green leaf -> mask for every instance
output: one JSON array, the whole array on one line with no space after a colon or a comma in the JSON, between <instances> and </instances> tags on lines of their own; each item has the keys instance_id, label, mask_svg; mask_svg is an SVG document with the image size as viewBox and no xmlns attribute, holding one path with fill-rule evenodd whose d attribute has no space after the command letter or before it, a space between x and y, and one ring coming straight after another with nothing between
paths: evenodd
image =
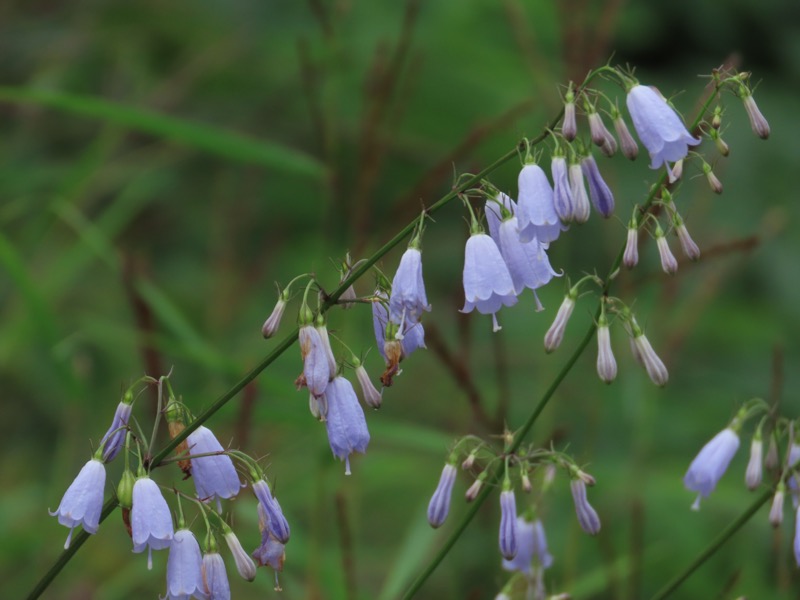
<instances>
[{"instance_id":1,"label":"green leaf","mask_svg":"<svg viewBox=\"0 0 800 600\"><path fill-rule=\"evenodd\" d=\"M169 116L138 108L96 98L57 91L0 86L0 101L24 104L35 104L65 111L105 121L200 149L232 160L256 164L288 172L320 178L325 175L325 168L316 158L274 142L259 140L234 132L222 130L215 127Z\"/></svg>"}]
</instances>

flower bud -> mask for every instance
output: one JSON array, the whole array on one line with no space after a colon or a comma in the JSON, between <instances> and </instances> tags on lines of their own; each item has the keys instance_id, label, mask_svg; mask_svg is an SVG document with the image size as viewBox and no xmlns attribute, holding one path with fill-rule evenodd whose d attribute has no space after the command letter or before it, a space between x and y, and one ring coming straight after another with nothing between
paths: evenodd
<instances>
[{"instance_id":1,"label":"flower bud","mask_svg":"<svg viewBox=\"0 0 800 600\"><path fill-rule=\"evenodd\" d=\"M703 166L703 171L706 176L709 185L713 192L717 194L722 194L723 190L723 185L713 172L711 166L706 163Z\"/></svg>"},{"instance_id":2,"label":"flower bud","mask_svg":"<svg viewBox=\"0 0 800 600\"><path fill-rule=\"evenodd\" d=\"M605 144L607 144L607 140L610 134L605 126L599 113L592 109L591 109L587 116L590 129L590 135L593 143L599 147L601 147Z\"/></svg>"},{"instance_id":3,"label":"flower bud","mask_svg":"<svg viewBox=\"0 0 800 600\"><path fill-rule=\"evenodd\" d=\"M744 94L740 92L746 111L748 115L753 132L762 139L767 139L770 134L770 126L760 111L754 100L752 95L747 89Z\"/></svg>"},{"instance_id":4,"label":"flower bud","mask_svg":"<svg viewBox=\"0 0 800 600\"><path fill-rule=\"evenodd\" d=\"M716 130L712 130L711 138L714 142L717 149L720 154L725 157L729 156L730 150L728 145L722 138Z\"/></svg>"},{"instance_id":5,"label":"flower bud","mask_svg":"<svg viewBox=\"0 0 800 600\"><path fill-rule=\"evenodd\" d=\"M611 345L610 336L610 330L605 316L601 316L597 331L598 352L597 363L597 372L600 379L606 383L611 383L615 378L617 374L617 365Z\"/></svg>"},{"instance_id":6,"label":"flower bud","mask_svg":"<svg viewBox=\"0 0 800 600\"><path fill-rule=\"evenodd\" d=\"M716 106L714 112L714 114L712 118L711 125L713 129L718 130L721 126L721 118L722 110L720 106Z\"/></svg>"},{"instance_id":7,"label":"flower bud","mask_svg":"<svg viewBox=\"0 0 800 600\"><path fill-rule=\"evenodd\" d=\"M501 492L500 496L501 518L499 530L499 547L501 555L507 560L512 560L517 553L518 546L516 535L516 523L517 517L514 491L509 489Z\"/></svg>"},{"instance_id":8,"label":"flower bud","mask_svg":"<svg viewBox=\"0 0 800 600\"><path fill-rule=\"evenodd\" d=\"M368 374L362 364L359 363L355 370L358 381L361 387L365 403L369 406L375 409L380 408L382 400L382 395L373 384Z\"/></svg>"},{"instance_id":9,"label":"flower bud","mask_svg":"<svg viewBox=\"0 0 800 600\"><path fill-rule=\"evenodd\" d=\"M574 203L573 217L575 222L580 223L584 223L589 219L590 213L590 203L584 180L583 172L579 163L571 163L568 168L568 176Z\"/></svg>"},{"instance_id":10,"label":"flower bud","mask_svg":"<svg viewBox=\"0 0 800 600\"><path fill-rule=\"evenodd\" d=\"M614 120L614 124L615 130L619 139L621 150L623 155L630 160L635 160L638 155L638 146L630 133L624 120L620 114Z\"/></svg>"},{"instance_id":11,"label":"flower bud","mask_svg":"<svg viewBox=\"0 0 800 600\"><path fill-rule=\"evenodd\" d=\"M765 467L770 470L775 470L778 466L778 452L777 443L774 435L770 435L768 449L765 461Z\"/></svg>"},{"instance_id":12,"label":"flower bud","mask_svg":"<svg viewBox=\"0 0 800 600\"><path fill-rule=\"evenodd\" d=\"M244 550L238 538L232 530L227 530L223 536L233 556L237 570L242 578L248 581L253 581L256 576L256 566L253 560Z\"/></svg>"},{"instance_id":13,"label":"flower bud","mask_svg":"<svg viewBox=\"0 0 800 600\"><path fill-rule=\"evenodd\" d=\"M132 500L133 488L135 481L135 477L133 473L130 469L126 469L121 476L117 489L117 497L120 507L130 509L132 506Z\"/></svg>"},{"instance_id":14,"label":"flower bud","mask_svg":"<svg viewBox=\"0 0 800 600\"><path fill-rule=\"evenodd\" d=\"M751 448L750 457L746 471L745 480L748 489L755 490L761 484L763 471L762 469L763 455L763 443L758 432L751 442Z\"/></svg>"},{"instance_id":15,"label":"flower bud","mask_svg":"<svg viewBox=\"0 0 800 600\"><path fill-rule=\"evenodd\" d=\"M683 169L684 159L680 159L673 164L672 170L673 182L679 180L682 176Z\"/></svg>"},{"instance_id":16,"label":"flower bud","mask_svg":"<svg viewBox=\"0 0 800 600\"><path fill-rule=\"evenodd\" d=\"M570 86L565 98L564 115L562 125L562 134L565 139L570 142L574 140L577 134L576 112L576 108L574 100L574 94Z\"/></svg>"},{"instance_id":17,"label":"flower bud","mask_svg":"<svg viewBox=\"0 0 800 600\"><path fill-rule=\"evenodd\" d=\"M587 498L585 482L579 478L571 480L571 490L578 520L581 527L585 532L591 535L596 535L601 530L601 522L596 512L589 503Z\"/></svg>"},{"instance_id":18,"label":"flower bud","mask_svg":"<svg viewBox=\"0 0 800 600\"><path fill-rule=\"evenodd\" d=\"M638 262L638 227L634 219L629 224L627 231L627 237L626 244L623 256L623 264L629 269L635 267Z\"/></svg>"},{"instance_id":19,"label":"flower bud","mask_svg":"<svg viewBox=\"0 0 800 600\"><path fill-rule=\"evenodd\" d=\"M666 238L660 227L658 227L655 233L655 237L663 271L668 274L674 274L678 269L678 264L676 259L670 249Z\"/></svg>"},{"instance_id":20,"label":"flower bud","mask_svg":"<svg viewBox=\"0 0 800 600\"><path fill-rule=\"evenodd\" d=\"M529 476L527 472L523 472L521 478L522 484L522 488L525 493L530 493L532 490L532 485Z\"/></svg>"},{"instance_id":21,"label":"flower bud","mask_svg":"<svg viewBox=\"0 0 800 600\"><path fill-rule=\"evenodd\" d=\"M677 235L683 252L686 257L693 261L699 260L700 256L700 249L691 237L685 225L681 220L676 224L675 229Z\"/></svg>"},{"instance_id":22,"label":"flower bud","mask_svg":"<svg viewBox=\"0 0 800 600\"><path fill-rule=\"evenodd\" d=\"M545 351L549 353L554 351L562 342L567 324L575 306L575 298L571 290L564 298L553 323L545 335L544 341Z\"/></svg>"},{"instance_id":23,"label":"flower bud","mask_svg":"<svg viewBox=\"0 0 800 600\"><path fill-rule=\"evenodd\" d=\"M468 503L474 501L481 489L483 484L483 479L479 477L474 481L468 489L465 494L465 499Z\"/></svg>"},{"instance_id":24,"label":"flower bud","mask_svg":"<svg viewBox=\"0 0 800 600\"><path fill-rule=\"evenodd\" d=\"M430 501L427 514L429 523L432 527L437 528L441 526L446 519L449 512L452 490L457 471L454 465L447 463L443 468L438 485Z\"/></svg>"},{"instance_id":25,"label":"flower bud","mask_svg":"<svg viewBox=\"0 0 800 600\"><path fill-rule=\"evenodd\" d=\"M551 165L551 173L553 178L554 198L554 206L556 214L562 222L568 223L574 220L575 212L575 203L572 194L569 182L567 161L565 157L561 155L552 156Z\"/></svg>"},{"instance_id":26,"label":"flower bud","mask_svg":"<svg viewBox=\"0 0 800 600\"><path fill-rule=\"evenodd\" d=\"M780 482L774 495L769 514L769 522L774 527L778 527L781 525L783 518L783 514L785 490L784 484Z\"/></svg>"},{"instance_id":27,"label":"flower bud","mask_svg":"<svg viewBox=\"0 0 800 600\"><path fill-rule=\"evenodd\" d=\"M475 461L475 452L473 451L466 457L461 466L463 470L467 470L471 469Z\"/></svg>"},{"instance_id":28,"label":"flower bud","mask_svg":"<svg viewBox=\"0 0 800 600\"><path fill-rule=\"evenodd\" d=\"M668 372L664 364L655 352L646 336L639 330L631 339L632 341L631 346L633 354L637 361L644 366L650 379L658 386L663 387L668 381Z\"/></svg>"},{"instance_id":29,"label":"flower bud","mask_svg":"<svg viewBox=\"0 0 800 600\"><path fill-rule=\"evenodd\" d=\"M277 331L286 308L287 302L284 298L283 294L281 294L272 312L262 326L262 334L265 339L272 337Z\"/></svg>"}]
</instances>

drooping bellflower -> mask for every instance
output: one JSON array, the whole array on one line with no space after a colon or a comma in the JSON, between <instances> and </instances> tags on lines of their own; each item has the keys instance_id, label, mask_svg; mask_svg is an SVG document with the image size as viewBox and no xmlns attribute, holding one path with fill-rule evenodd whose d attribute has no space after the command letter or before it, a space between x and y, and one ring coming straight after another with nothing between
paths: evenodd
<instances>
[{"instance_id":1,"label":"drooping bellflower","mask_svg":"<svg viewBox=\"0 0 800 600\"><path fill-rule=\"evenodd\" d=\"M557 274L551 267L545 248L538 240L534 239L526 243L521 242L518 232L517 218L513 216L499 223L497 244L510 274L514 285L514 291L518 296L526 287L534 291L548 283Z\"/></svg>"},{"instance_id":2,"label":"drooping bellflower","mask_svg":"<svg viewBox=\"0 0 800 600\"><path fill-rule=\"evenodd\" d=\"M456 478L457 470L454 464L447 463L443 468L438 485L429 503L427 514L428 522L432 527L437 528L441 526L446 519L449 512L453 486Z\"/></svg>"},{"instance_id":3,"label":"drooping bellflower","mask_svg":"<svg viewBox=\"0 0 800 600\"><path fill-rule=\"evenodd\" d=\"M290 530L289 525L276 498L272 494L267 483L264 479L259 479L252 484L253 491L260 503L269 519L269 529L276 538L283 543L289 542L290 534Z\"/></svg>"},{"instance_id":4,"label":"drooping bellflower","mask_svg":"<svg viewBox=\"0 0 800 600\"><path fill-rule=\"evenodd\" d=\"M669 375L666 367L654 350L648 339L634 318L632 318L630 324L630 331L631 335L630 342L632 353L636 361L644 367L649 377L653 383L660 387L664 386L668 383Z\"/></svg>"},{"instance_id":5,"label":"drooping bellflower","mask_svg":"<svg viewBox=\"0 0 800 600\"><path fill-rule=\"evenodd\" d=\"M203 556L201 569L204 591L209 600L230 600L231 596L229 582L224 562L221 555L217 552L208 552Z\"/></svg>"},{"instance_id":6,"label":"drooping bellflower","mask_svg":"<svg viewBox=\"0 0 800 600\"><path fill-rule=\"evenodd\" d=\"M406 358L417 349L426 347L424 340L424 329L421 323L406 319L402 329L400 329L401 335L399 342L400 358ZM382 301L372 301L373 324L377 347L384 360L388 360L385 348L387 342L395 341L386 339L386 331L389 320L389 313ZM384 301L389 300L385 292L378 290L374 295Z\"/></svg>"},{"instance_id":7,"label":"drooping bellflower","mask_svg":"<svg viewBox=\"0 0 800 600\"><path fill-rule=\"evenodd\" d=\"M511 560L504 559L502 565L505 570L512 571L518 571L527 575L532 575L535 561L536 565L546 569L552 566L553 559L548 550L544 529L540 520L530 521L523 516L519 516L516 521L516 534L518 550L516 556Z\"/></svg>"},{"instance_id":8,"label":"drooping bellflower","mask_svg":"<svg viewBox=\"0 0 800 600\"><path fill-rule=\"evenodd\" d=\"M131 516L131 533L133 544L133 551L138 554L148 548L148 569L152 569L152 550L158 550L170 547L173 537L173 523L169 508L157 484L147 476L137 478L133 488Z\"/></svg>"},{"instance_id":9,"label":"drooping bellflower","mask_svg":"<svg viewBox=\"0 0 800 600\"><path fill-rule=\"evenodd\" d=\"M391 293L389 301L390 317L395 323L402 326L408 318L415 323L420 321L423 311L430 311L431 307L428 303L423 279L421 253L418 247L410 246L403 255L393 280Z\"/></svg>"},{"instance_id":10,"label":"drooping bellflower","mask_svg":"<svg viewBox=\"0 0 800 600\"><path fill-rule=\"evenodd\" d=\"M331 381L326 392L328 404L328 410L326 424L330 447L335 457L345 461L346 467L345 474L350 476L350 455L354 452L365 453L370 439L363 410L360 405L352 385L347 379L341 376L337 376Z\"/></svg>"},{"instance_id":11,"label":"drooping bellflower","mask_svg":"<svg viewBox=\"0 0 800 600\"><path fill-rule=\"evenodd\" d=\"M512 560L516 555L518 550L517 535L517 519L515 495L513 489L504 489L500 494L500 499L501 517L499 529L499 547L501 555L507 560Z\"/></svg>"},{"instance_id":12,"label":"drooping bellflower","mask_svg":"<svg viewBox=\"0 0 800 600\"><path fill-rule=\"evenodd\" d=\"M167 598L174 600L187 600L191 596L204 599L207 597L203 581L202 568L203 561L199 545L193 533L187 529L178 529L175 533L171 543L167 563Z\"/></svg>"},{"instance_id":13,"label":"drooping bellflower","mask_svg":"<svg viewBox=\"0 0 800 600\"><path fill-rule=\"evenodd\" d=\"M103 497L106 474L103 462L97 458L92 458L83 467L66 491L56 511L48 514L58 517L58 523L71 528L63 548L69 548L73 531L76 526L81 525L88 534L95 534L98 528L103 502Z\"/></svg>"},{"instance_id":14,"label":"drooping bellflower","mask_svg":"<svg viewBox=\"0 0 800 600\"><path fill-rule=\"evenodd\" d=\"M528 242L535 238L546 244L556 240L560 234L566 227L561 222L555 208L553 190L543 169L535 164L526 164L520 172L518 179L519 194L516 215L518 219L519 233L521 242Z\"/></svg>"},{"instance_id":15,"label":"drooping bellflower","mask_svg":"<svg viewBox=\"0 0 800 600\"><path fill-rule=\"evenodd\" d=\"M494 331L500 330L496 318L496 314L502 306L513 306L517 301L513 281L500 251L492 238L481 231L477 231L472 234L467 242L465 249L465 262L463 272L463 283L465 295L465 304L462 312L468 313L477 308L481 314L492 314L493 319Z\"/></svg>"},{"instance_id":16,"label":"drooping bellflower","mask_svg":"<svg viewBox=\"0 0 800 600\"><path fill-rule=\"evenodd\" d=\"M220 453L216 455L192 458L192 474L195 484L198 498L204 501L209 501L221 498L228 499L236 496L241 488L241 484L238 474L231 458L223 453L224 449L211 431L204 426L200 426L187 437L190 455Z\"/></svg>"},{"instance_id":17,"label":"drooping bellflower","mask_svg":"<svg viewBox=\"0 0 800 600\"><path fill-rule=\"evenodd\" d=\"M328 354L318 331L311 323L300 327L298 338L304 364L303 371L305 382L310 392L316 397L323 395L329 381L332 376Z\"/></svg>"},{"instance_id":18,"label":"drooping bellflower","mask_svg":"<svg viewBox=\"0 0 800 600\"><path fill-rule=\"evenodd\" d=\"M675 179L669 167L669 163L681 160L687 156L689 147L699 144L701 140L691 135L675 111L657 91L650 87L636 84L628 91L627 104L635 128L640 139L650 154L652 169L659 169L663 164L667 169L670 181L674 183Z\"/></svg>"},{"instance_id":19,"label":"drooping bellflower","mask_svg":"<svg viewBox=\"0 0 800 600\"><path fill-rule=\"evenodd\" d=\"M709 441L700 451L690 465L684 479L684 485L688 490L697 492L697 498L692 506L692 510L699 510L701 498L708 497L714 489L729 465L739 446L739 436L732 428L726 428Z\"/></svg>"},{"instance_id":20,"label":"drooping bellflower","mask_svg":"<svg viewBox=\"0 0 800 600\"><path fill-rule=\"evenodd\" d=\"M252 554L252 556L260 566L269 566L277 572L282 571L285 558L285 545L278 541L272 533L269 527L269 516L260 503L258 508L259 520L259 526L261 533L261 544Z\"/></svg>"}]
</instances>

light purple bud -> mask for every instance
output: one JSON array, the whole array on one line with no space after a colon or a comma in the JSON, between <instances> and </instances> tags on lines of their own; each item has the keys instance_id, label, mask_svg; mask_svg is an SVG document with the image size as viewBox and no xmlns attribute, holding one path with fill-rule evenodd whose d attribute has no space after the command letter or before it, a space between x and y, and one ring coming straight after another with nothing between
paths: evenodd
<instances>
[{"instance_id":1,"label":"light purple bud","mask_svg":"<svg viewBox=\"0 0 800 600\"><path fill-rule=\"evenodd\" d=\"M503 306L513 306L517 301L513 281L499 249L491 237L483 233L470 235L465 248L465 261L463 273L463 283L465 295L465 305L461 312L467 313L476 308L482 314L494 314Z\"/></svg>"},{"instance_id":2,"label":"light purple bud","mask_svg":"<svg viewBox=\"0 0 800 600\"><path fill-rule=\"evenodd\" d=\"M635 358L644 366L647 373L653 383L660 387L666 386L669 377L668 372L664 364L655 352L646 336L642 333L632 338L632 350Z\"/></svg>"},{"instance_id":3,"label":"light purple bud","mask_svg":"<svg viewBox=\"0 0 800 600\"><path fill-rule=\"evenodd\" d=\"M269 518L269 530L277 539L283 543L289 542L290 534L290 528L288 523L277 500L272 494L266 481L260 479L252 484L253 491L266 514Z\"/></svg>"},{"instance_id":4,"label":"light purple bud","mask_svg":"<svg viewBox=\"0 0 800 600\"><path fill-rule=\"evenodd\" d=\"M715 488L720 479L728 467L739 446L739 436L733 429L726 428L709 441L700 451L691 464L684 478L684 484L687 489L699 493L692 507L693 510L699 510L701 498L708 497Z\"/></svg>"},{"instance_id":5,"label":"light purple bud","mask_svg":"<svg viewBox=\"0 0 800 600\"><path fill-rule=\"evenodd\" d=\"M392 289L389 303L391 319L398 324L404 325L406 318L418 323L423 312L432 310L427 300L422 271L421 252L416 248L410 247L404 252L392 283Z\"/></svg>"},{"instance_id":6,"label":"light purple bud","mask_svg":"<svg viewBox=\"0 0 800 600\"><path fill-rule=\"evenodd\" d=\"M300 326L298 338L304 363L303 372L308 389L316 398L324 394L332 375L327 351L317 329L310 325Z\"/></svg>"},{"instance_id":7,"label":"light purple bud","mask_svg":"<svg viewBox=\"0 0 800 600\"><path fill-rule=\"evenodd\" d=\"M132 409L132 405L125 402L120 402L117 407L111 425L106 433L101 440L100 444L103 449L103 462L107 463L112 461L118 454L124 445L130 416Z\"/></svg>"},{"instance_id":8,"label":"light purple bud","mask_svg":"<svg viewBox=\"0 0 800 600\"><path fill-rule=\"evenodd\" d=\"M167 563L167 598L177 600L186 600L191 596L206 598L202 575L202 559L199 545L193 533L187 529L180 529L175 532L170 548Z\"/></svg>"},{"instance_id":9,"label":"light purple bud","mask_svg":"<svg viewBox=\"0 0 800 600\"><path fill-rule=\"evenodd\" d=\"M597 371L600 379L606 383L611 383L615 378L617 374L617 365L611 345L609 325L601 323L597 330L598 353L597 362Z\"/></svg>"},{"instance_id":10,"label":"light purple bud","mask_svg":"<svg viewBox=\"0 0 800 600\"><path fill-rule=\"evenodd\" d=\"M605 218L609 218L613 213L615 205L613 194L601 176L598 166L593 156L589 155L581 161L581 168L588 182L589 188L589 193L594 209Z\"/></svg>"},{"instance_id":11,"label":"light purple bud","mask_svg":"<svg viewBox=\"0 0 800 600\"><path fill-rule=\"evenodd\" d=\"M256 576L256 568L255 564L249 555L244 550L237 536L231 531L227 531L223 536L227 545L231 552L238 572L241 577L247 581L253 581Z\"/></svg>"},{"instance_id":12,"label":"light purple bud","mask_svg":"<svg viewBox=\"0 0 800 600\"><path fill-rule=\"evenodd\" d=\"M636 266L638 262L638 227L629 227L627 230L627 237L626 244L623 256L623 264L630 269Z\"/></svg>"},{"instance_id":13,"label":"light purple bud","mask_svg":"<svg viewBox=\"0 0 800 600\"><path fill-rule=\"evenodd\" d=\"M584 181L584 176L580 164L577 163L568 165L568 176L574 203L574 220L578 223L584 223L589 219L590 213L590 204Z\"/></svg>"},{"instance_id":14,"label":"light purple bud","mask_svg":"<svg viewBox=\"0 0 800 600\"><path fill-rule=\"evenodd\" d=\"M518 547L516 534L517 520L515 495L513 490L503 490L500 495L500 499L501 517L499 531L499 547L501 555L507 560L511 560L516 556Z\"/></svg>"},{"instance_id":15,"label":"light purple bud","mask_svg":"<svg viewBox=\"0 0 800 600\"><path fill-rule=\"evenodd\" d=\"M449 511L453 487L457 472L456 466L448 463L443 468L438 485L429 503L427 515L429 524L436 529L441 526L447 518Z\"/></svg>"},{"instance_id":16,"label":"light purple bud","mask_svg":"<svg viewBox=\"0 0 800 600\"><path fill-rule=\"evenodd\" d=\"M607 143L606 141L610 134L604 124L601 115L593 110L587 114L590 130L590 135L593 143L599 147L600 147Z\"/></svg>"},{"instance_id":17,"label":"light purple bud","mask_svg":"<svg viewBox=\"0 0 800 600\"><path fill-rule=\"evenodd\" d=\"M748 92L742 97L744 106L748 115L752 130L756 135L762 139L767 139L770 134L770 126L759 109L752 95Z\"/></svg>"},{"instance_id":18,"label":"light purple bud","mask_svg":"<svg viewBox=\"0 0 800 600\"><path fill-rule=\"evenodd\" d=\"M779 484L778 488L773 498L769 515L769 522L774 527L778 527L782 524L783 516L785 492L783 485Z\"/></svg>"},{"instance_id":19,"label":"light purple bud","mask_svg":"<svg viewBox=\"0 0 800 600\"><path fill-rule=\"evenodd\" d=\"M581 528L587 533L591 535L596 535L601 530L601 522L595 510L588 502L586 490L586 485L582 479L578 478L572 480L570 485L577 516Z\"/></svg>"},{"instance_id":20,"label":"light purple bud","mask_svg":"<svg viewBox=\"0 0 800 600\"><path fill-rule=\"evenodd\" d=\"M748 489L755 490L761 484L763 473L763 443L760 437L752 439L750 456L745 476L745 481Z\"/></svg>"},{"instance_id":21,"label":"light purple bud","mask_svg":"<svg viewBox=\"0 0 800 600\"><path fill-rule=\"evenodd\" d=\"M359 383L361 387L365 403L369 406L375 409L380 408L382 400L382 392L379 392L373 384L366 370L363 365L359 364L355 371Z\"/></svg>"},{"instance_id":22,"label":"light purple bud","mask_svg":"<svg viewBox=\"0 0 800 600\"><path fill-rule=\"evenodd\" d=\"M535 238L545 244L556 240L562 231L566 230L566 226L561 223L555 208L553 190L544 171L536 164L526 164L521 170L518 178L519 196L517 209L515 213L518 219L519 234L521 242L528 242ZM491 230L492 225L490 220L489 225Z\"/></svg>"},{"instance_id":23,"label":"light purple bud","mask_svg":"<svg viewBox=\"0 0 800 600\"><path fill-rule=\"evenodd\" d=\"M549 353L554 351L561 343L563 339L566 327L575 306L575 299L568 293L564 299L551 326L546 333L544 340L545 351Z\"/></svg>"},{"instance_id":24,"label":"light purple bud","mask_svg":"<svg viewBox=\"0 0 800 600\"><path fill-rule=\"evenodd\" d=\"M95 534L98 528L103 502L103 497L106 474L104 464L100 460L93 458L87 462L65 492L59 505L55 512L48 512L52 516L57 516L60 524L71 528L63 548L69 548L73 529L80 524L88 534Z\"/></svg>"},{"instance_id":25,"label":"light purple bud","mask_svg":"<svg viewBox=\"0 0 800 600\"><path fill-rule=\"evenodd\" d=\"M228 499L236 496L242 486L236 469L230 456L222 453L224 449L211 431L204 426L200 426L188 436L187 440L189 451L191 455L220 452L218 455L195 458L191 458L192 468L192 474L195 484L198 498L204 501L210 501L215 498L223 498Z\"/></svg>"},{"instance_id":26,"label":"light purple bud","mask_svg":"<svg viewBox=\"0 0 800 600\"><path fill-rule=\"evenodd\" d=\"M682 159L675 162L671 170L674 181L681 179L683 171L684 159Z\"/></svg>"},{"instance_id":27,"label":"light purple bud","mask_svg":"<svg viewBox=\"0 0 800 600\"><path fill-rule=\"evenodd\" d=\"M354 452L365 453L370 439L363 410L360 405L352 385L346 378L337 375L329 385L326 394L328 405L326 425L330 447L335 457L345 461L346 465L345 475L350 475L350 455ZM276 535L279 541L285 543L284 539Z\"/></svg>"},{"instance_id":28,"label":"light purple bud","mask_svg":"<svg viewBox=\"0 0 800 600\"><path fill-rule=\"evenodd\" d=\"M691 260L696 261L700 258L700 249L691 237L684 223L682 222L676 225L675 230L680 242L684 255Z\"/></svg>"},{"instance_id":29,"label":"light purple bud","mask_svg":"<svg viewBox=\"0 0 800 600\"><path fill-rule=\"evenodd\" d=\"M675 177L669 170L669 163L685 158L689 147L700 143L700 139L692 137L675 111L658 92L650 87L637 85L628 90L627 105L639 138L648 150L651 160L651 169L659 169L662 165L667 168L671 183L675 181Z\"/></svg>"},{"instance_id":30,"label":"light purple bud","mask_svg":"<svg viewBox=\"0 0 800 600\"><path fill-rule=\"evenodd\" d=\"M272 312L265 322L262 327L262 334L264 338L270 338L276 333L280 325L287 303L281 296L279 298Z\"/></svg>"},{"instance_id":31,"label":"light purple bud","mask_svg":"<svg viewBox=\"0 0 800 600\"><path fill-rule=\"evenodd\" d=\"M468 503L474 501L481 489L483 484L483 480L478 477L471 485L468 489L465 494L465 499Z\"/></svg>"},{"instance_id":32,"label":"light purple bud","mask_svg":"<svg viewBox=\"0 0 800 600\"><path fill-rule=\"evenodd\" d=\"M573 141L577 134L576 110L575 103L567 101L564 106L564 114L561 133L567 141Z\"/></svg>"},{"instance_id":33,"label":"light purple bud","mask_svg":"<svg viewBox=\"0 0 800 600\"><path fill-rule=\"evenodd\" d=\"M565 157L561 156L554 156L551 162L551 172L554 184L554 205L555 211L562 222L568 223L574 219L575 208L568 177L568 169Z\"/></svg>"},{"instance_id":34,"label":"light purple bud","mask_svg":"<svg viewBox=\"0 0 800 600\"><path fill-rule=\"evenodd\" d=\"M545 249L539 241L534 239L526 243L521 242L518 232L516 216L501 222L498 230L499 250L511 276L515 294L519 295L526 287L535 290L547 284L552 278L557 275L551 266Z\"/></svg>"},{"instance_id":35,"label":"light purple bud","mask_svg":"<svg viewBox=\"0 0 800 600\"><path fill-rule=\"evenodd\" d=\"M704 172L706 176L709 186L714 193L719 194L723 194L723 186L721 182L714 173L710 166L707 164L704 168Z\"/></svg>"},{"instance_id":36,"label":"light purple bud","mask_svg":"<svg viewBox=\"0 0 800 600\"><path fill-rule=\"evenodd\" d=\"M678 268L678 264L677 260L670 250L668 242L666 238L660 230L656 232L656 238L657 247L659 252L662 269L666 274L673 274L677 272Z\"/></svg>"},{"instance_id":37,"label":"light purple bud","mask_svg":"<svg viewBox=\"0 0 800 600\"><path fill-rule=\"evenodd\" d=\"M201 569L204 591L209 600L230 600L231 596L229 582L224 562L221 555L216 552L211 552L203 556Z\"/></svg>"},{"instance_id":38,"label":"light purple bud","mask_svg":"<svg viewBox=\"0 0 800 600\"><path fill-rule=\"evenodd\" d=\"M619 139L622 152L624 156L630 160L635 160L638 155L638 146L631 135L625 122L621 115L614 120L615 130Z\"/></svg>"},{"instance_id":39,"label":"light purple bud","mask_svg":"<svg viewBox=\"0 0 800 600\"><path fill-rule=\"evenodd\" d=\"M168 506L157 484L148 476L138 478L134 484L132 496L131 523L131 530L134 552L139 553L148 548L148 569L152 569L152 550L158 550L168 548L172 541L174 531L172 517Z\"/></svg>"}]
</instances>

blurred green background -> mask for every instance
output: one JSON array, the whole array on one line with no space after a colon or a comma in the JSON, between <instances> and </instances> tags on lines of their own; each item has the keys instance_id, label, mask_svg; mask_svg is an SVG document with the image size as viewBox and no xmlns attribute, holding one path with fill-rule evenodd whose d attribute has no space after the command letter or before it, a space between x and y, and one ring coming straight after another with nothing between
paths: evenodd
<instances>
[{"instance_id":1,"label":"blurred green background","mask_svg":"<svg viewBox=\"0 0 800 600\"><path fill-rule=\"evenodd\" d=\"M755 97L773 127L769 143L754 137L738 99L726 97L725 133L732 155L714 163L726 192L715 198L695 167L688 170L676 201L705 258L668 279L659 270L655 244L645 240L639 268L620 275L614 293L632 303L672 376L667 389L656 389L630 357L622 330L613 332L621 376L611 387L598 382L592 343L533 429L533 440L566 446L599 480L589 497L601 515L604 530L595 540L580 533L563 475L545 501L543 517L555 559L547 587L580 598L645 598L652 595L752 501L743 483L749 437L716 491L696 514L681 479L695 453L753 394L780 400L787 416L798 416L800 311L796 116L800 86L800 17L797 4L780 1L565 1L358 2L342 0L208 2L7 0L0 5L0 423L0 577L3 598L23 597L60 553L67 531L48 515L107 427L122 390L144 373L160 375L172 368L174 389L199 413L275 346L258 332L276 299L275 284L312 269L332 289L338 280L330 259L367 256L452 185L453 172L477 171L547 122L559 110L559 87L607 60L636 67L642 81L660 88L689 117L704 89L699 75L728 60L763 81ZM521 425L591 321L594 299L580 301L561 350L546 357L541 341L565 290L558 280L539 293L547 311L535 314L531 295L500 314L503 332L492 336L488 317L460 315L465 211L454 202L437 215L424 240L425 277L433 310L425 319L429 348L410 357L380 411L367 414L373 442L347 479L293 382L301 367L295 346L209 422L220 439L268 461L293 532L282 579L284 598L396 598L432 557L465 510L461 495L470 481L460 475L449 520L438 532L428 528L424 512L452 440L468 432L486 436ZM680 590L675 598L796 598L800 581L791 551L793 517L773 532L763 510ZM163 594L166 556L159 552L149 573L114 512L47 591L44 598L112 600ZM634 164L619 157L599 163L617 198L617 219L574 227L552 246L551 263L571 275L607 268L626 235L623 223L655 178L642 155ZM493 496L421 592L419 598L492 598L506 580L496 546L498 510ZM374 346L368 306L330 313L329 327L357 351ZM254 500L246 493L230 507L237 532L248 549L258 543ZM235 598L276 597L266 571L251 585L231 577ZM512 161L491 176L496 186L515 195L518 162ZM149 427L153 397L143 394L134 414ZM374 348L365 362L375 380L383 366ZM180 481L173 466L155 476L166 486ZM401 249L381 260L381 269L393 274ZM357 292L371 293L371 278L364 278ZM114 463L108 477L114 482L122 465ZM291 331L291 308L281 332Z\"/></svg>"}]
</instances>

